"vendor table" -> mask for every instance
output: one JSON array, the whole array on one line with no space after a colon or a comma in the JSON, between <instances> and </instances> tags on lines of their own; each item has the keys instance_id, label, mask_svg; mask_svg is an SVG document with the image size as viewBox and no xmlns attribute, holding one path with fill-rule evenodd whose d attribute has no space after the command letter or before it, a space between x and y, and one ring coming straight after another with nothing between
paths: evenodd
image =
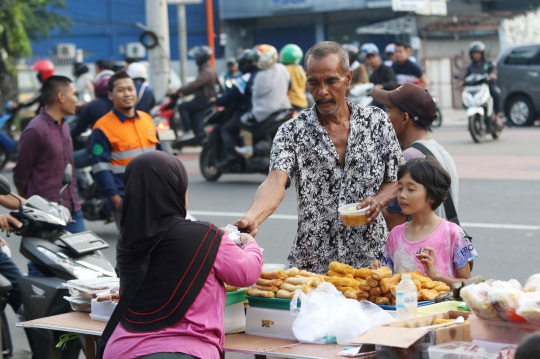
<instances>
[{"instance_id":1,"label":"vendor table","mask_svg":"<svg viewBox=\"0 0 540 359\"><path fill-rule=\"evenodd\" d=\"M296 341L253 336L244 334L227 334L223 350L226 352L234 352L255 355L255 358L264 358L267 356L276 356L281 358L304 359L332 359L341 358L336 353L343 350L344 346L338 345L327 345L301 344ZM35 328L46 329L56 331L79 333L85 335L86 351L86 355L87 359L95 359L95 342L98 340L106 326L105 322L97 321L90 318L88 313L76 312L72 312L55 316L47 317L16 324L16 326L26 328ZM375 355L363 356L364 359L376 359Z\"/></svg>"}]
</instances>

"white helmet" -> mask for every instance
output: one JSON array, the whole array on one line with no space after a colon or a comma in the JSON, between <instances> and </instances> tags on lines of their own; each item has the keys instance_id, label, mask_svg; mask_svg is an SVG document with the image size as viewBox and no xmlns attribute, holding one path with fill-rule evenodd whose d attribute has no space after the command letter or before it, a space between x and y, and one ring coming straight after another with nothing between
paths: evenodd
<instances>
[{"instance_id":1,"label":"white helmet","mask_svg":"<svg viewBox=\"0 0 540 359\"><path fill-rule=\"evenodd\" d=\"M129 65L127 69L127 74L133 79L138 79L140 78L146 80L148 76L147 71L147 69L145 65L139 62L134 62L130 64Z\"/></svg>"}]
</instances>

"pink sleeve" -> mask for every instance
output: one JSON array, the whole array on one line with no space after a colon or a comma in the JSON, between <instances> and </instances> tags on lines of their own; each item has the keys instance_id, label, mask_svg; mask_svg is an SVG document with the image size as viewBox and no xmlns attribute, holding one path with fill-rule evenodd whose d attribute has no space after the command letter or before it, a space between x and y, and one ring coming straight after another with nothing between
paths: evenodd
<instances>
[{"instance_id":1,"label":"pink sleeve","mask_svg":"<svg viewBox=\"0 0 540 359\"><path fill-rule=\"evenodd\" d=\"M256 283L262 271L263 260L259 245L255 242L251 242L246 245L242 251L227 235L223 235L214 265L214 269L217 278L226 283L233 286L243 287L252 285Z\"/></svg>"}]
</instances>

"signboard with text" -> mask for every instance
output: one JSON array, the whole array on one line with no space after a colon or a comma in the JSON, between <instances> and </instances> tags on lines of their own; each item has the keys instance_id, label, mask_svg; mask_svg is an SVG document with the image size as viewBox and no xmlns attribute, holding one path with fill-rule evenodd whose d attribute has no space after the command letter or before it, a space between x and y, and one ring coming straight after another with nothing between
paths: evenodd
<instances>
[{"instance_id":1,"label":"signboard with text","mask_svg":"<svg viewBox=\"0 0 540 359\"><path fill-rule=\"evenodd\" d=\"M413 12L419 15L428 15L447 16L447 7L446 0L392 0L392 10L397 12L400 11L409 12Z\"/></svg>"},{"instance_id":2,"label":"signboard with text","mask_svg":"<svg viewBox=\"0 0 540 359\"><path fill-rule=\"evenodd\" d=\"M313 5L313 0L268 0L272 9L278 11L282 10L301 9L311 8Z\"/></svg>"}]
</instances>

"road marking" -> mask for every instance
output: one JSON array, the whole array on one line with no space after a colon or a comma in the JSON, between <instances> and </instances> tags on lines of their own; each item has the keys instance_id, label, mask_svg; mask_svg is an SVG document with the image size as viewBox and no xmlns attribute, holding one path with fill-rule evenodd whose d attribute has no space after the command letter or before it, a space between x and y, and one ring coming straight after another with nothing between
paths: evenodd
<instances>
[{"instance_id":1,"label":"road marking","mask_svg":"<svg viewBox=\"0 0 540 359\"><path fill-rule=\"evenodd\" d=\"M507 224L481 223L472 223L464 222L460 224L466 228L475 228L498 229L523 230L540 230L540 225L529 225ZM238 219L242 217L245 213L235 212L225 212L203 211L191 211L190 209L189 213L194 216L203 216L226 217L234 217ZM270 219L287 220L293 220L295 221L299 218L295 215L274 214L268 218Z\"/></svg>"}]
</instances>

